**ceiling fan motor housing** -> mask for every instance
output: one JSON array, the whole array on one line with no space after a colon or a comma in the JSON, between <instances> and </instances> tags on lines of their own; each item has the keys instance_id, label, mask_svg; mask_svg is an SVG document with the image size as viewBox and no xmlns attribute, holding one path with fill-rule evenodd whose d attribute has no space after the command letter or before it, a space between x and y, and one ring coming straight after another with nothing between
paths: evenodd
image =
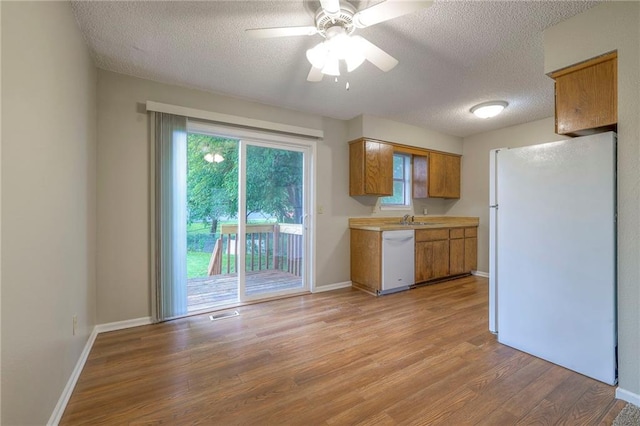
<instances>
[{"instance_id":1,"label":"ceiling fan motor housing","mask_svg":"<svg viewBox=\"0 0 640 426\"><path fill-rule=\"evenodd\" d=\"M355 8L350 4L346 2L340 2L340 12L335 16L330 16L322 7L317 11L315 19L316 26L319 34L320 34L327 39L327 30L332 27L337 26L344 28L346 34L349 35L356 29L353 18L356 12Z\"/></svg>"}]
</instances>

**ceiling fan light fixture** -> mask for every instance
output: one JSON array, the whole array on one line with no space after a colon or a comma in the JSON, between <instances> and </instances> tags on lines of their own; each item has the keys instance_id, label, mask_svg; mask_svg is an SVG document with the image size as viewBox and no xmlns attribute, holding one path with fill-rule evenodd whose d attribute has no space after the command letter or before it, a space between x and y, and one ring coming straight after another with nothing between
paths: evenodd
<instances>
[{"instance_id":1,"label":"ceiling fan light fixture","mask_svg":"<svg viewBox=\"0 0 640 426\"><path fill-rule=\"evenodd\" d=\"M334 56L329 55L321 72L324 74L334 76L339 76L340 74L339 59Z\"/></svg>"},{"instance_id":2,"label":"ceiling fan light fixture","mask_svg":"<svg viewBox=\"0 0 640 426\"><path fill-rule=\"evenodd\" d=\"M340 60L344 60L347 65L347 72L351 72L360 66L366 59L363 53L363 49L359 39L348 36L343 28L337 27L329 32L329 38L306 51L306 57L313 67L321 70L324 75L340 76Z\"/></svg>"},{"instance_id":3,"label":"ceiling fan light fixture","mask_svg":"<svg viewBox=\"0 0 640 426\"><path fill-rule=\"evenodd\" d=\"M508 106L508 102L504 101L489 101L491 102L486 102L476 105L470 109L470 112L477 116L477 117L485 119L497 116L499 114Z\"/></svg>"},{"instance_id":4,"label":"ceiling fan light fixture","mask_svg":"<svg viewBox=\"0 0 640 426\"><path fill-rule=\"evenodd\" d=\"M306 51L306 57L313 67L320 69L324 68L327 59L328 49L324 41L311 48Z\"/></svg>"}]
</instances>

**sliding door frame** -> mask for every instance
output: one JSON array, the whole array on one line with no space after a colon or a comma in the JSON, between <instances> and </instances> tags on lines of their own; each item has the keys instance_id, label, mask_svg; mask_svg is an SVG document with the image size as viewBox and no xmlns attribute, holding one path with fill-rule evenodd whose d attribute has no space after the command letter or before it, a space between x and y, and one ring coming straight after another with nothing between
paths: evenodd
<instances>
[{"instance_id":1,"label":"sliding door frame","mask_svg":"<svg viewBox=\"0 0 640 426\"><path fill-rule=\"evenodd\" d=\"M247 146L256 146L302 152L304 160L303 169L303 193L304 207L303 226L304 230L303 243L303 288L299 289L281 291L258 296L248 297L246 293L245 282L245 250L238 250L238 303L243 303L300 293L315 292L315 264L316 256L315 249L316 227L315 215L316 207L316 141L305 138L265 131L259 131L189 119L187 123L187 132L235 139L239 141L239 159L238 230L238 247L246 247L246 164Z\"/></svg>"}]
</instances>

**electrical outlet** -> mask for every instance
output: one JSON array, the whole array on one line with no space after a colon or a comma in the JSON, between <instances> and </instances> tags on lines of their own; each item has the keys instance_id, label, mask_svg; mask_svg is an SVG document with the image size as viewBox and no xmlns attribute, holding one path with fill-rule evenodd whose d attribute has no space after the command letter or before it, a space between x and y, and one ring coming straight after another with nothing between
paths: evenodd
<instances>
[{"instance_id":1,"label":"electrical outlet","mask_svg":"<svg viewBox=\"0 0 640 426\"><path fill-rule=\"evenodd\" d=\"M77 315L73 315L73 333L74 337L76 335L77 325Z\"/></svg>"},{"instance_id":2,"label":"electrical outlet","mask_svg":"<svg viewBox=\"0 0 640 426\"><path fill-rule=\"evenodd\" d=\"M423 209L423 214L426 215L428 214L428 209L426 208Z\"/></svg>"},{"instance_id":3,"label":"electrical outlet","mask_svg":"<svg viewBox=\"0 0 640 426\"><path fill-rule=\"evenodd\" d=\"M324 214L324 207L322 205L318 205L317 210L318 214Z\"/></svg>"}]
</instances>

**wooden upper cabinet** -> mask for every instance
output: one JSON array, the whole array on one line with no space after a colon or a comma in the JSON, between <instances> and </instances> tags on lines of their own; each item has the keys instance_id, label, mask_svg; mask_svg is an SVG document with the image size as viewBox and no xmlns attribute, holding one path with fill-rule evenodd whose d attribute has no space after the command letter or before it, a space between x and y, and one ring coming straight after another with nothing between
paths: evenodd
<instances>
[{"instance_id":1,"label":"wooden upper cabinet","mask_svg":"<svg viewBox=\"0 0 640 426\"><path fill-rule=\"evenodd\" d=\"M393 145L381 142L362 139L350 143L350 175L349 192L351 196L364 195L389 196L393 194Z\"/></svg>"},{"instance_id":2,"label":"wooden upper cabinet","mask_svg":"<svg viewBox=\"0 0 640 426\"><path fill-rule=\"evenodd\" d=\"M434 198L450 198L455 199L460 198L460 186L461 160L460 156L430 152L428 158L428 168L427 191L428 196ZM417 197L414 191L414 197Z\"/></svg>"},{"instance_id":3,"label":"wooden upper cabinet","mask_svg":"<svg viewBox=\"0 0 640 426\"><path fill-rule=\"evenodd\" d=\"M431 152L426 156L413 155L412 179L413 183L413 198L460 198L460 169L461 163L460 156Z\"/></svg>"},{"instance_id":4,"label":"wooden upper cabinet","mask_svg":"<svg viewBox=\"0 0 640 426\"><path fill-rule=\"evenodd\" d=\"M616 130L617 120L617 51L550 73L549 76L555 80L555 99L556 133L574 136L589 134L599 131Z\"/></svg>"}]
</instances>

